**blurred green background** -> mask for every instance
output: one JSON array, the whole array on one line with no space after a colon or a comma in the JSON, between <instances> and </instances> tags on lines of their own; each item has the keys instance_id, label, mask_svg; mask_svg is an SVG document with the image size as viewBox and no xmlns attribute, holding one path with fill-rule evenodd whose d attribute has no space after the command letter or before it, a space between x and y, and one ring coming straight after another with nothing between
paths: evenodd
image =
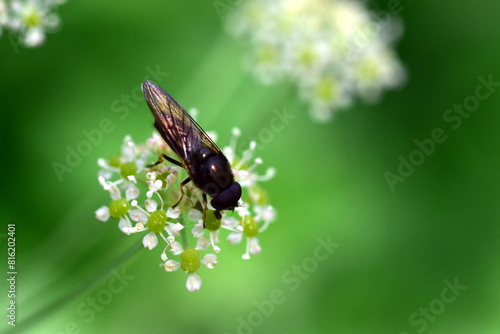
<instances>
[{"instance_id":1,"label":"blurred green background","mask_svg":"<svg viewBox=\"0 0 500 334\"><path fill-rule=\"evenodd\" d=\"M15 50L6 36L0 38L0 94L2 151L1 258L5 258L7 223L16 223L18 280L17 285L17 328L22 333L276 333L457 333L500 333L500 212L499 203L500 93L498 85L456 130L443 120L446 110L474 95L480 76L500 81L499 2L404 1L401 14L406 30L396 49L410 76L405 87L385 93L379 104L358 103L326 125L310 121L306 104L300 101L292 84L283 83L264 87L242 67L245 48L242 43L227 35L211 1L137 1L107 2L89 0L81 2L71 1L58 10L64 26L40 48ZM258 155L278 172L265 186L278 213L278 220L259 238L264 252L247 261L240 260L244 245L225 247L214 270L201 269L203 287L196 293L186 292L184 273L166 273L158 267L160 251L141 248L142 235L124 236L113 221L106 223L95 220L94 211L110 199L98 184L96 159L116 154L126 133L141 143L152 133L152 117L140 95L126 107L121 96L132 95L145 77L157 82L187 108L198 107L199 121L206 130L218 131L221 146L228 142L232 126L241 127L243 141L256 138L278 109L296 115L283 130L259 146ZM435 128L442 128L448 138L392 192L383 173L397 173L400 155L407 159L417 148L414 141L428 139ZM64 163L68 147L75 148L105 118L111 119L114 130L59 181L52 168L53 161ZM321 240L337 244L331 254L316 252ZM110 279L122 275L122 288L109 295ZM388 1L370 2L371 9L387 9ZM2 307L6 307L7 296L2 284ZM151 71L162 72L160 80L151 77ZM3 313L0 329L8 329ZM448 286L460 284L455 292Z\"/></svg>"}]
</instances>

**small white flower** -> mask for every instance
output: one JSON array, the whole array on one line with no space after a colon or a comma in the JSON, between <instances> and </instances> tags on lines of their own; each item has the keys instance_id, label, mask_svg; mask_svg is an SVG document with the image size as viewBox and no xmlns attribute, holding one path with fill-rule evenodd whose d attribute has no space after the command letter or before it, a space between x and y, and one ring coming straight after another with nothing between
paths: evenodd
<instances>
[{"instance_id":1,"label":"small white flower","mask_svg":"<svg viewBox=\"0 0 500 334\"><path fill-rule=\"evenodd\" d=\"M139 222L143 224L147 224L148 217L141 211L137 209L132 209L129 211L129 215L132 220L132 221ZM132 206L134 206L133 203Z\"/></svg>"},{"instance_id":2,"label":"small white flower","mask_svg":"<svg viewBox=\"0 0 500 334\"><path fill-rule=\"evenodd\" d=\"M243 206L236 207L235 210L237 212L240 217L244 217L250 215L250 213L248 208L249 207L241 205Z\"/></svg>"},{"instance_id":3,"label":"small white flower","mask_svg":"<svg viewBox=\"0 0 500 334\"><path fill-rule=\"evenodd\" d=\"M206 250L210 245L210 240L208 238L204 237L200 237L198 240L197 244L195 248L195 249L200 250Z\"/></svg>"},{"instance_id":4,"label":"small white flower","mask_svg":"<svg viewBox=\"0 0 500 334\"><path fill-rule=\"evenodd\" d=\"M125 218L120 218L118 227L119 227L120 230L126 234L130 235L130 229L132 229L131 221Z\"/></svg>"},{"instance_id":5,"label":"small white flower","mask_svg":"<svg viewBox=\"0 0 500 334\"><path fill-rule=\"evenodd\" d=\"M204 230L203 226L203 222L201 219L192 229L192 233L194 237L195 238L199 238L203 236L205 230Z\"/></svg>"},{"instance_id":6,"label":"small white flower","mask_svg":"<svg viewBox=\"0 0 500 334\"><path fill-rule=\"evenodd\" d=\"M210 231L210 243L212 246L212 250L213 248L214 252L219 253L221 249L217 244L219 243L219 237L218 237L220 230L215 230L217 231Z\"/></svg>"},{"instance_id":7,"label":"small white flower","mask_svg":"<svg viewBox=\"0 0 500 334\"><path fill-rule=\"evenodd\" d=\"M109 187L109 192L112 199L115 200L121 198L120 190L118 188L115 184L110 184Z\"/></svg>"},{"instance_id":8,"label":"small white flower","mask_svg":"<svg viewBox=\"0 0 500 334\"><path fill-rule=\"evenodd\" d=\"M29 47L35 47L41 45L45 40L45 33L55 30L60 24L60 20L58 16L50 11L63 3L60 1L47 1L27 0L23 1L11 1L8 8L4 1L0 1L0 26L3 25L19 35L19 41Z\"/></svg>"},{"instance_id":9,"label":"small white flower","mask_svg":"<svg viewBox=\"0 0 500 334\"><path fill-rule=\"evenodd\" d=\"M109 207L107 206L101 206L100 208L95 211L95 215L98 220L105 222L110 218Z\"/></svg>"},{"instance_id":10,"label":"small white flower","mask_svg":"<svg viewBox=\"0 0 500 334\"><path fill-rule=\"evenodd\" d=\"M188 219L192 221L197 222L201 220L202 218L202 213L198 210L194 209L190 209L188 213Z\"/></svg>"},{"instance_id":11,"label":"small white flower","mask_svg":"<svg viewBox=\"0 0 500 334\"><path fill-rule=\"evenodd\" d=\"M260 247L258 238L252 237L253 238L248 238L249 248L249 252L252 254L257 254L261 252L261 247Z\"/></svg>"},{"instance_id":12,"label":"small white flower","mask_svg":"<svg viewBox=\"0 0 500 334\"><path fill-rule=\"evenodd\" d=\"M166 255L165 251L161 253L161 257L160 255L162 261L165 262L168 260L168 256Z\"/></svg>"},{"instance_id":13,"label":"small white flower","mask_svg":"<svg viewBox=\"0 0 500 334\"><path fill-rule=\"evenodd\" d=\"M156 247L158 243L158 239L155 232L149 232L143 239L143 246L151 250Z\"/></svg>"},{"instance_id":14,"label":"small white flower","mask_svg":"<svg viewBox=\"0 0 500 334\"><path fill-rule=\"evenodd\" d=\"M174 260L170 259L163 264L165 271L170 272L176 271L180 266L180 263Z\"/></svg>"},{"instance_id":15,"label":"small white flower","mask_svg":"<svg viewBox=\"0 0 500 334\"><path fill-rule=\"evenodd\" d=\"M154 180L156 181L150 180L152 181L147 181L149 187L149 191L146 194L147 197L150 198L157 192L162 188L163 182L160 180Z\"/></svg>"},{"instance_id":16,"label":"small white flower","mask_svg":"<svg viewBox=\"0 0 500 334\"><path fill-rule=\"evenodd\" d=\"M255 210L256 214L255 219L258 221L264 221L264 226L263 224L262 228L259 230L261 234L265 229L267 229L268 225L276 219L276 210L270 205L266 205L268 206L255 206Z\"/></svg>"},{"instance_id":17,"label":"small white flower","mask_svg":"<svg viewBox=\"0 0 500 334\"><path fill-rule=\"evenodd\" d=\"M2 26L7 25L9 19L7 11L7 6L4 0L0 0L0 37L1 35L1 30Z\"/></svg>"},{"instance_id":18,"label":"small white flower","mask_svg":"<svg viewBox=\"0 0 500 334\"><path fill-rule=\"evenodd\" d=\"M35 47L41 45L45 40L45 35L43 29L39 28L33 28L27 30L24 39L24 44L27 46L31 47Z\"/></svg>"},{"instance_id":19,"label":"small white flower","mask_svg":"<svg viewBox=\"0 0 500 334\"><path fill-rule=\"evenodd\" d=\"M157 132L155 131L152 135L146 142L147 147L155 154L158 155L162 153L166 152L171 149L170 148Z\"/></svg>"},{"instance_id":20,"label":"small white flower","mask_svg":"<svg viewBox=\"0 0 500 334\"><path fill-rule=\"evenodd\" d=\"M131 137L132 136L126 136L124 139L122 147L122 161L126 162L135 161L136 155L136 146Z\"/></svg>"},{"instance_id":21,"label":"small white flower","mask_svg":"<svg viewBox=\"0 0 500 334\"><path fill-rule=\"evenodd\" d=\"M138 188L134 186L131 186L126 189L126 197L127 201L132 201L130 200L135 199L139 197L140 193L140 192Z\"/></svg>"},{"instance_id":22,"label":"small white flower","mask_svg":"<svg viewBox=\"0 0 500 334\"><path fill-rule=\"evenodd\" d=\"M243 235L241 232L233 232L229 234L227 238L228 242L232 244L238 244L241 242Z\"/></svg>"},{"instance_id":23,"label":"small white flower","mask_svg":"<svg viewBox=\"0 0 500 334\"><path fill-rule=\"evenodd\" d=\"M217 262L217 255L206 253L210 247L216 254L222 250L218 245L220 232L228 232L230 243L237 243L242 241L244 235L243 221L252 224L245 233L254 236L257 228L260 234L276 217L275 209L267 203L267 195L261 187L255 184L267 180L274 176L274 170L269 168L263 176L255 172L263 163L262 159L253 157L256 147L256 142L251 142L247 150L240 156L236 150L236 140L240 133L238 129L234 129L230 147L225 149L231 162L237 162L237 166L232 166L237 181L241 180L241 187L246 188L244 201L240 200L236 209L237 215L222 213L221 228L208 231L208 237L204 236L203 220L204 210L213 217L213 208L209 202L206 208L200 209L200 205L204 205L201 191L192 182L184 186L184 198L181 204L175 208L165 205L173 203L179 195L178 180L180 167L159 164L147 169L143 169L147 162L154 161L156 153L152 152L152 147L160 148L153 137L147 145L137 145L127 136L124 141L119 163L115 157L109 162L103 159L98 159L98 165L102 168L98 175L98 181L111 198L119 202L113 202L113 209L120 213L118 228L127 235L146 232L142 239L143 246L151 250L164 241L164 247L160 257L165 271L174 271L181 267L181 261L188 261L184 264L189 268L186 286L189 291L197 291L201 286L201 278L194 273L198 268L197 260L212 270ZM246 251L243 257L247 258L261 251L257 237L246 237ZM110 211L108 206L103 206L95 211L96 218L102 221L110 220ZM184 247L188 248L190 244L196 246L191 251L199 258L189 259L189 253L184 254ZM122 177L126 173L134 173L137 177ZM166 253L170 253L178 259L169 259ZM187 226L191 230L191 234L184 230ZM243 218L237 220L238 215Z\"/></svg>"},{"instance_id":24,"label":"small white flower","mask_svg":"<svg viewBox=\"0 0 500 334\"><path fill-rule=\"evenodd\" d=\"M382 25L375 20L363 3L356 1L339 0L335 1L311 0L255 0L239 4L228 16L226 22L228 31L239 37L247 39L250 49L246 66L265 84L270 84L286 78L297 84L301 98L310 102L310 113L313 119L322 122L332 119L335 111L350 105L357 94L369 102L375 101L384 89L391 88L401 84L404 78L404 69L393 54L392 45L401 32L401 24L394 16Z\"/></svg>"},{"instance_id":25,"label":"small white flower","mask_svg":"<svg viewBox=\"0 0 500 334\"><path fill-rule=\"evenodd\" d=\"M215 254L206 254L201 262L207 266L207 268L212 269L214 268L215 264L217 264L217 258Z\"/></svg>"},{"instance_id":26,"label":"small white flower","mask_svg":"<svg viewBox=\"0 0 500 334\"><path fill-rule=\"evenodd\" d=\"M141 223L137 223L134 227L129 227L127 228L126 226L120 229L126 234L129 235L129 234L142 232L148 229Z\"/></svg>"},{"instance_id":27,"label":"small white flower","mask_svg":"<svg viewBox=\"0 0 500 334\"><path fill-rule=\"evenodd\" d=\"M179 236L184 227L182 224L178 223L170 223L165 226L165 229L169 235L175 237Z\"/></svg>"},{"instance_id":28,"label":"small white flower","mask_svg":"<svg viewBox=\"0 0 500 334\"><path fill-rule=\"evenodd\" d=\"M170 246L171 246L170 252L175 255L179 255L183 252L183 248L181 244L179 242L175 241L176 242L172 242Z\"/></svg>"},{"instance_id":29,"label":"small white flower","mask_svg":"<svg viewBox=\"0 0 500 334\"><path fill-rule=\"evenodd\" d=\"M195 274L190 274L188 277L186 284L186 286L187 290L191 292L199 290L201 286L202 282L200 277Z\"/></svg>"},{"instance_id":30,"label":"small white flower","mask_svg":"<svg viewBox=\"0 0 500 334\"><path fill-rule=\"evenodd\" d=\"M181 213L182 213L180 208L179 207L173 208L169 207L167 211L167 217L174 219L176 219L180 217Z\"/></svg>"},{"instance_id":31,"label":"small white flower","mask_svg":"<svg viewBox=\"0 0 500 334\"><path fill-rule=\"evenodd\" d=\"M222 220L222 226L227 229L234 230L238 226L240 222L236 218L232 217L223 217Z\"/></svg>"},{"instance_id":32,"label":"small white flower","mask_svg":"<svg viewBox=\"0 0 500 334\"><path fill-rule=\"evenodd\" d=\"M158 206L157 202L149 198L145 200L145 207L148 212L151 212L156 211L156 210Z\"/></svg>"}]
</instances>

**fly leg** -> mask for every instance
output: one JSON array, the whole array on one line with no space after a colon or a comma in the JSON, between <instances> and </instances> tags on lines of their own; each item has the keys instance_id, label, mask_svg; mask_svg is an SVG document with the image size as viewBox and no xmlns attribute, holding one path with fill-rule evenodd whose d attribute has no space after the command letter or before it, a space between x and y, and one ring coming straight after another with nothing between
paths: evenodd
<instances>
[{"instance_id":1,"label":"fly leg","mask_svg":"<svg viewBox=\"0 0 500 334\"><path fill-rule=\"evenodd\" d=\"M181 201L185 193L184 192L183 186L184 186L191 181L190 177L187 177L180 185L181 196L180 197L178 201L174 204L172 208L175 208Z\"/></svg>"},{"instance_id":2,"label":"fly leg","mask_svg":"<svg viewBox=\"0 0 500 334\"><path fill-rule=\"evenodd\" d=\"M207 197L205 193L202 194L203 202L203 228L205 228L206 219L207 205Z\"/></svg>"},{"instance_id":3,"label":"fly leg","mask_svg":"<svg viewBox=\"0 0 500 334\"><path fill-rule=\"evenodd\" d=\"M158 158L158 160L153 164L148 165L147 167L150 168L158 165L162 163L163 163L164 160L166 160L180 167L185 168L185 167L183 164L176 160L164 154L161 154Z\"/></svg>"},{"instance_id":4,"label":"fly leg","mask_svg":"<svg viewBox=\"0 0 500 334\"><path fill-rule=\"evenodd\" d=\"M183 164L176 160L164 154L161 154L156 162L147 166L149 168L156 166L160 164L165 160L166 160L180 167L185 168ZM184 186L191 181L190 177L187 177L180 185L181 196L180 197L176 203L174 204L172 208L175 208L181 201L184 195L184 191L183 186Z\"/></svg>"}]
</instances>

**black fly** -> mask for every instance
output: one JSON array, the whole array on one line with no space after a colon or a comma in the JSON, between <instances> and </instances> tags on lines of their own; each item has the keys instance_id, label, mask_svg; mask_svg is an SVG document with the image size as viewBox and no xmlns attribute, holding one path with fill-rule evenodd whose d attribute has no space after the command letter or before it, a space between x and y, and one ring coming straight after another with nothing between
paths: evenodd
<instances>
[{"instance_id":1,"label":"black fly","mask_svg":"<svg viewBox=\"0 0 500 334\"><path fill-rule=\"evenodd\" d=\"M219 220L221 216L221 210L234 210L241 196L241 185L235 181L229 162L217 146L189 114L166 92L162 88L150 81L145 81L142 85L143 93L155 119L154 126L166 142L179 158L181 162L175 160L163 154L155 165L160 163L165 159L187 170L189 175L181 184L181 196L175 206L179 204L184 194L183 186L191 180L202 192L204 201L203 221L205 225L207 204L206 194L212 197L211 204L215 209L215 215Z\"/></svg>"}]
</instances>

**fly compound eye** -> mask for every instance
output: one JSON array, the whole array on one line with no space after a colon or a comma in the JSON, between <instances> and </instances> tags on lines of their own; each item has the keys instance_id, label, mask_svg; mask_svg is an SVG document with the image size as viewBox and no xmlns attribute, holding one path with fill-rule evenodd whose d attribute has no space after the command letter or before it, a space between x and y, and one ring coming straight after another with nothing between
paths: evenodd
<instances>
[{"instance_id":1,"label":"fly compound eye","mask_svg":"<svg viewBox=\"0 0 500 334\"><path fill-rule=\"evenodd\" d=\"M215 196L211 201L211 205L217 210L231 210L235 208L241 196L241 187L238 182L233 182L230 186L225 189Z\"/></svg>"}]
</instances>

